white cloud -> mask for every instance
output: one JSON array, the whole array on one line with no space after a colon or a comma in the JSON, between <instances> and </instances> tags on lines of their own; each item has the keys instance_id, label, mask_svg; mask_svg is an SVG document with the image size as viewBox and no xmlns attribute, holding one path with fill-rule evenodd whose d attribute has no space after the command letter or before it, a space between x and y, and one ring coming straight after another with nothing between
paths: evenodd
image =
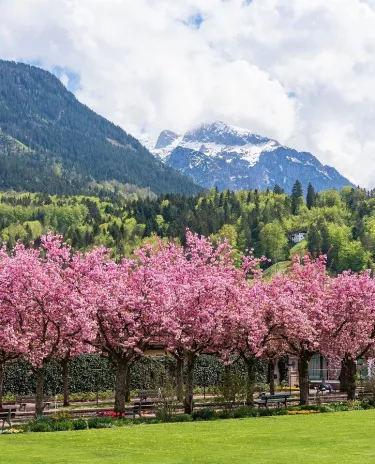
<instances>
[{"instance_id":1,"label":"white cloud","mask_svg":"<svg viewBox=\"0 0 375 464\"><path fill-rule=\"evenodd\" d=\"M375 111L375 0L254 0L247 6L243 0L19 0L0 0L0 58L37 62L47 69L62 68L62 80L68 85L72 71L81 77L76 92L79 99L132 133L148 130L156 132L165 128L180 131L205 120L220 119L275 138L296 148L311 151L323 161L336 167L344 174L364 186L375 186ZM192 21L199 16L204 20L199 26Z\"/></svg>"}]
</instances>

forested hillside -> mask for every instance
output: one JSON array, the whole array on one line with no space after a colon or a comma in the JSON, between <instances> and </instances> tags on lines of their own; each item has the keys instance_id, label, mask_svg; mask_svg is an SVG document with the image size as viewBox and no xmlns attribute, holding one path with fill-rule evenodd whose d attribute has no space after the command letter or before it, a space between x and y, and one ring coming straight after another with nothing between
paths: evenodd
<instances>
[{"instance_id":1,"label":"forested hillside","mask_svg":"<svg viewBox=\"0 0 375 464\"><path fill-rule=\"evenodd\" d=\"M58 79L47 71L29 65L0 60L0 188L64 194L75 194L101 191L105 182L117 182L123 184L133 184L142 188L150 188L154 193L169 192L177 192L187 194L198 193L201 189L194 184L192 180L158 161L134 138L78 101L72 93L68 91Z\"/></svg>"},{"instance_id":2,"label":"forested hillside","mask_svg":"<svg viewBox=\"0 0 375 464\"><path fill-rule=\"evenodd\" d=\"M298 181L294 187L292 195L286 195L278 186L272 191L259 192L255 190L236 192L211 190L194 197L186 197L174 194L162 195L155 199L118 196L111 201L92 197L79 196L61 197L37 194L11 194L5 193L0 196L0 237L11 246L20 238L24 243L38 239L48 229L64 234L65 238L76 248L84 250L96 245L103 245L113 248L113 254L117 257L131 255L134 248L155 234L165 237L174 237L183 242L187 226L200 234L227 237L236 248L242 251L253 247L257 256L264 254L273 261L267 265L281 270L287 266L292 254L308 250L313 253L328 253L330 270L334 272L350 269L357 271L373 266L375 259L375 193L346 187L339 192L331 190L315 193L313 187L309 185L307 198L303 197L301 186ZM296 245L290 241L290 233L307 231L307 239Z\"/></svg>"}]
</instances>

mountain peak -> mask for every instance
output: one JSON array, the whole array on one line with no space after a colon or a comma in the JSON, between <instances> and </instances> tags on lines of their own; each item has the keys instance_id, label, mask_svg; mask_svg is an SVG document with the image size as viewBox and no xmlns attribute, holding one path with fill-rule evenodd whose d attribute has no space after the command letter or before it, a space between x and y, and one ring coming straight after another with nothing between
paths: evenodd
<instances>
[{"instance_id":1,"label":"mountain peak","mask_svg":"<svg viewBox=\"0 0 375 464\"><path fill-rule=\"evenodd\" d=\"M220 189L231 189L236 190L256 188L260 189L273 188L276 183L289 192L297 178L306 186L311 182L318 191L329 188L340 188L346 185L351 185L350 181L342 176L333 168L321 164L318 159L310 153L297 151L279 144L276 140L256 134L247 129L227 124L221 121L214 121L201 123L181 136L171 131L162 131L155 143L150 144L151 139L143 138L143 142L155 156L167 164L189 175L199 184L208 188L216 186Z\"/></svg>"},{"instance_id":2,"label":"mountain peak","mask_svg":"<svg viewBox=\"0 0 375 464\"><path fill-rule=\"evenodd\" d=\"M172 131L168 130L163 130L160 134L156 142L155 149L159 149L164 148L171 144L174 141L179 138L179 135Z\"/></svg>"},{"instance_id":3,"label":"mountain peak","mask_svg":"<svg viewBox=\"0 0 375 464\"><path fill-rule=\"evenodd\" d=\"M190 141L214 143L225 145L240 146L250 143L256 145L268 142L271 140L269 139L255 134L248 130L233 125L229 125L221 121L216 121L208 123L203 123L185 133L183 140L186 142L192 142Z\"/></svg>"}]
</instances>

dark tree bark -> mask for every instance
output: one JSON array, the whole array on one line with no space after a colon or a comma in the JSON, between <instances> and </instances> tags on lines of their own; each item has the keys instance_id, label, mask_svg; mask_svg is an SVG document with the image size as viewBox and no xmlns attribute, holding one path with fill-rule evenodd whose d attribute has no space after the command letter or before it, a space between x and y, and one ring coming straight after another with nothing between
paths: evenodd
<instances>
[{"instance_id":1,"label":"dark tree bark","mask_svg":"<svg viewBox=\"0 0 375 464\"><path fill-rule=\"evenodd\" d=\"M69 368L70 362L69 358L65 358L61 361L62 365L62 369L63 387L63 405L65 406L69 406Z\"/></svg>"},{"instance_id":2,"label":"dark tree bark","mask_svg":"<svg viewBox=\"0 0 375 464\"><path fill-rule=\"evenodd\" d=\"M125 400L125 402L130 402L131 398L130 397L130 370L128 367L127 371L126 380Z\"/></svg>"},{"instance_id":3,"label":"dark tree bark","mask_svg":"<svg viewBox=\"0 0 375 464\"><path fill-rule=\"evenodd\" d=\"M270 384L270 394L273 395L275 394L275 381L274 377L275 369L275 364L274 360L270 360L268 364L269 386Z\"/></svg>"},{"instance_id":4,"label":"dark tree bark","mask_svg":"<svg viewBox=\"0 0 375 464\"><path fill-rule=\"evenodd\" d=\"M4 373L4 367L1 363L0 368L0 408L3 408L3 391Z\"/></svg>"},{"instance_id":5,"label":"dark tree bark","mask_svg":"<svg viewBox=\"0 0 375 464\"><path fill-rule=\"evenodd\" d=\"M312 354L308 352L303 352L300 356L298 362L299 383L300 391L300 405L308 405L309 389L309 373L308 375L309 364Z\"/></svg>"},{"instance_id":6,"label":"dark tree bark","mask_svg":"<svg viewBox=\"0 0 375 464\"><path fill-rule=\"evenodd\" d=\"M127 361L123 359L118 359L116 363L116 367L115 390L115 396L114 411L120 413L125 413L126 388L128 371L129 367Z\"/></svg>"},{"instance_id":7,"label":"dark tree bark","mask_svg":"<svg viewBox=\"0 0 375 464\"><path fill-rule=\"evenodd\" d=\"M45 370L44 365L41 367L36 369L36 387L35 408L35 416L37 417L43 414L44 406L44 376Z\"/></svg>"},{"instance_id":8,"label":"dark tree bark","mask_svg":"<svg viewBox=\"0 0 375 464\"><path fill-rule=\"evenodd\" d=\"M346 384L347 376L347 372L346 374L347 366L345 361L345 357L341 362L341 368L339 377L340 385L340 392L345 393L347 392L347 382Z\"/></svg>"},{"instance_id":9,"label":"dark tree bark","mask_svg":"<svg viewBox=\"0 0 375 464\"><path fill-rule=\"evenodd\" d=\"M347 393L347 400L355 400L356 382L356 363L354 359L346 355L343 360L344 370L344 374L343 385ZM341 379L340 384L341 386Z\"/></svg>"},{"instance_id":10,"label":"dark tree bark","mask_svg":"<svg viewBox=\"0 0 375 464\"><path fill-rule=\"evenodd\" d=\"M177 357L176 360L177 360L176 373L176 392L177 400L179 401L183 401L183 383L184 363L184 359L181 357Z\"/></svg>"},{"instance_id":11,"label":"dark tree bark","mask_svg":"<svg viewBox=\"0 0 375 464\"><path fill-rule=\"evenodd\" d=\"M186 358L187 375L186 376L185 398L184 403L184 410L185 414L191 414L193 411L193 400L194 378L194 370L196 358L196 355L189 353Z\"/></svg>"}]
</instances>

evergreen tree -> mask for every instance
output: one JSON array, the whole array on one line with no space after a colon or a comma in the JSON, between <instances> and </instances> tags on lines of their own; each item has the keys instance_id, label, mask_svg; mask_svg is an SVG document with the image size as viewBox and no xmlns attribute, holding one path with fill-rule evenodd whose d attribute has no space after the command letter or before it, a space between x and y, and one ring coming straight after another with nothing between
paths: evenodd
<instances>
[{"instance_id":1,"label":"evergreen tree","mask_svg":"<svg viewBox=\"0 0 375 464\"><path fill-rule=\"evenodd\" d=\"M316 197L315 190L311 183L309 183L308 186L306 198L306 204L308 208L309 209L310 209L315 206L316 202Z\"/></svg>"},{"instance_id":2,"label":"evergreen tree","mask_svg":"<svg viewBox=\"0 0 375 464\"><path fill-rule=\"evenodd\" d=\"M283 194L284 192L284 190L277 184L275 184L273 191L274 194Z\"/></svg>"},{"instance_id":3,"label":"evergreen tree","mask_svg":"<svg viewBox=\"0 0 375 464\"><path fill-rule=\"evenodd\" d=\"M291 211L293 215L297 215L301 199L303 196L302 185L298 179L293 186L292 190L291 201Z\"/></svg>"}]
</instances>

